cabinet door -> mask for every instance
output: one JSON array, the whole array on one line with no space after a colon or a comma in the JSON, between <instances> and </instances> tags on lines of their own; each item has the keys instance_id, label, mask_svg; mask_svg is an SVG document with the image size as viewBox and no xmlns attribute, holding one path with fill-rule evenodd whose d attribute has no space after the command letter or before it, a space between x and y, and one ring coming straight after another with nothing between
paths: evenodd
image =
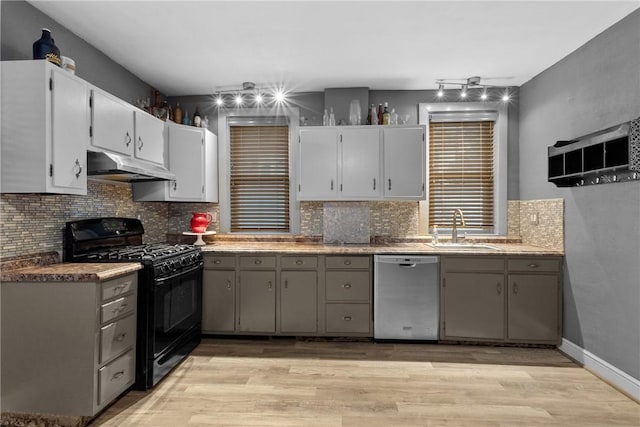
<instances>
[{"instance_id":1,"label":"cabinet door","mask_svg":"<svg viewBox=\"0 0 640 427\"><path fill-rule=\"evenodd\" d=\"M275 295L275 271L239 271L240 286L239 299L239 328L240 332L275 332L275 304L276 300Z\"/></svg>"},{"instance_id":2,"label":"cabinet door","mask_svg":"<svg viewBox=\"0 0 640 427\"><path fill-rule=\"evenodd\" d=\"M407 128L383 128L384 176L384 197L394 199L406 199L425 200L425 194L424 186L426 173L426 146L423 127L409 127Z\"/></svg>"},{"instance_id":3,"label":"cabinet door","mask_svg":"<svg viewBox=\"0 0 640 427\"><path fill-rule=\"evenodd\" d=\"M168 130L168 144L169 148L168 165L169 170L176 175L176 180L169 182L169 194L170 200L199 201L203 199L203 179L204 175L203 166L203 147L204 147L202 130L194 128L171 126Z\"/></svg>"},{"instance_id":4,"label":"cabinet door","mask_svg":"<svg viewBox=\"0 0 640 427\"><path fill-rule=\"evenodd\" d=\"M301 129L299 149L300 153L299 176L299 200L331 200L336 198L338 185L337 176L338 155L337 144L337 129L332 127L324 128Z\"/></svg>"},{"instance_id":5,"label":"cabinet door","mask_svg":"<svg viewBox=\"0 0 640 427\"><path fill-rule=\"evenodd\" d=\"M130 156L134 155L134 107L110 95L99 90L94 89L92 93L91 125L92 127L91 146L103 149Z\"/></svg>"},{"instance_id":6,"label":"cabinet door","mask_svg":"<svg viewBox=\"0 0 640 427\"><path fill-rule=\"evenodd\" d=\"M281 271L280 306L280 329L282 333L317 333L317 272L313 271Z\"/></svg>"},{"instance_id":7,"label":"cabinet door","mask_svg":"<svg viewBox=\"0 0 640 427\"><path fill-rule=\"evenodd\" d=\"M51 185L57 189L65 189L66 193L86 194L86 155L88 136L88 104L87 89L84 83L63 70L52 69L53 88L52 93L52 156Z\"/></svg>"},{"instance_id":8,"label":"cabinet door","mask_svg":"<svg viewBox=\"0 0 640 427\"><path fill-rule=\"evenodd\" d=\"M340 193L343 198L358 199L379 199L380 191L380 132L378 127L371 128L357 128L353 129L343 128L340 137L341 167Z\"/></svg>"},{"instance_id":9,"label":"cabinet door","mask_svg":"<svg viewBox=\"0 0 640 427\"><path fill-rule=\"evenodd\" d=\"M442 291L443 295L443 327L442 334L443 338L453 338L462 339L466 338L500 340L504 339L505 310L504 283L504 274L474 273L447 273L444 278Z\"/></svg>"},{"instance_id":10,"label":"cabinet door","mask_svg":"<svg viewBox=\"0 0 640 427\"><path fill-rule=\"evenodd\" d=\"M164 153L164 122L141 111L135 111L135 156L140 159L163 165L165 164Z\"/></svg>"},{"instance_id":11,"label":"cabinet door","mask_svg":"<svg viewBox=\"0 0 640 427\"><path fill-rule=\"evenodd\" d=\"M508 278L508 339L520 340L547 341L557 342L560 336L559 323L559 280L557 275L542 275L510 274Z\"/></svg>"},{"instance_id":12,"label":"cabinet door","mask_svg":"<svg viewBox=\"0 0 640 427\"><path fill-rule=\"evenodd\" d=\"M203 273L203 314L202 327L203 331L212 333L219 332L235 332L235 271L215 270L205 269Z\"/></svg>"}]
</instances>

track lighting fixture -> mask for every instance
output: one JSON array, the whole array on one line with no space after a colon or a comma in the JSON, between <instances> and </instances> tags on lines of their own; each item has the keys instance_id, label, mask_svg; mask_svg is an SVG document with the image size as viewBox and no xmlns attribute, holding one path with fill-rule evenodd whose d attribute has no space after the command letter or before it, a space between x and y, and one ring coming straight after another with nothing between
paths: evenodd
<instances>
[{"instance_id":1,"label":"track lighting fixture","mask_svg":"<svg viewBox=\"0 0 640 427\"><path fill-rule=\"evenodd\" d=\"M285 95L281 88L262 88L256 87L256 84L252 82L243 82L241 88L229 89L217 91L214 96L215 104L220 108L227 106L232 106L239 107L245 105L263 106L270 102L278 104L285 101Z\"/></svg>"},{"instance_id":2,"label":"track lighting fixture","mask_svg":"<svg viewBox=\"0 0 640 427\"><path fill-rule=\"evenodd\" d=\"M466 100L470 94L472 89L481 88L483 89L479 96L480 100L485 101L489 99L489 95L488 88L504 88L503 86L497 86L481 84L481 77L477 76L473 76L463 80L455 80L441 79L435 81L438 86L436 94L439 99L444 98L444 90L447 85L455 86L460 88L459 97ZM505 92L501 98L504 102L509 101L510 96L507 88L505 88Z\"/></svg>"}]
</instances>

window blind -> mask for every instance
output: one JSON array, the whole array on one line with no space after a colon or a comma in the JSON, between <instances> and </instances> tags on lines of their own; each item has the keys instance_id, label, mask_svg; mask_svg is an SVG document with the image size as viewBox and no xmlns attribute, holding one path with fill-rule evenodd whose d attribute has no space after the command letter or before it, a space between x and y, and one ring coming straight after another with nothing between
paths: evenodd
<instances>
[{"instance_id":1,"label":"window blind","mask_svg":"<svg viewBox=\"0 0 640 427\"><path fill-rule=\"evenodd\" d=\"M429 145L429 226L451 227L453 211L458 208L463 211L467 228L486 230L494 230L494 121L458 121L456 122L430 122Z\"/></svg>"},{"instance_id":2,"label":"window blind","mask_svg":"<svg viewBox=\"0 0 640 427\"><path fill-rule=\"evenodd\" d=\"M230 126L230 188L231 232L289 232L289 131L287 126Z\"/></svg>"}]
</instances>

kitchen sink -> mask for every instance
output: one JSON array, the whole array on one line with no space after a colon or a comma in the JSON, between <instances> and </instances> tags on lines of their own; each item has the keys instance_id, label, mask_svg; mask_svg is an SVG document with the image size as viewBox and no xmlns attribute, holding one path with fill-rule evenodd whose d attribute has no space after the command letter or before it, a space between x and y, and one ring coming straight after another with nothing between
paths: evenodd
<instances>
[{"instance_id":1,"label":"kitchen sink","mask_svg":"<svg viewBox=\"0 0 640 427\"><path fill-rule=\"evenodd\" d=\"M455 251L463 250L461 251L468 250L470 251L475 250L499 250L499 248L488 244L476 243L438 243L436 244L426 243L424 244L434 249L445 250L457 250Z\"/></svg>"}]
</instances>

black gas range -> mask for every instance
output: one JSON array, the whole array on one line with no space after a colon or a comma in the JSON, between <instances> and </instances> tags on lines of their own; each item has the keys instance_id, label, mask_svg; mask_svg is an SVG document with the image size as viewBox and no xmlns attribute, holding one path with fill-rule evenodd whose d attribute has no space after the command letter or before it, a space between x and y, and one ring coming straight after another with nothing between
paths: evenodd
<instances>
[{"instance_id":1,"label":"black gas range","mask_svg":"<svg viewBox=\"0 0 640 427\"><path fill-rule=\"evenodd\" d=\"M147 390L156 384L200 343L202 311L202 282L203 260L200 248L192 245L155 243L142 244L144 229L139 219L110 217L89 219L67 222L65 228L64 262L140 262L144 267L139 272L138 282L136 372L135 389Z\"/></svg>"}]
</instances>

